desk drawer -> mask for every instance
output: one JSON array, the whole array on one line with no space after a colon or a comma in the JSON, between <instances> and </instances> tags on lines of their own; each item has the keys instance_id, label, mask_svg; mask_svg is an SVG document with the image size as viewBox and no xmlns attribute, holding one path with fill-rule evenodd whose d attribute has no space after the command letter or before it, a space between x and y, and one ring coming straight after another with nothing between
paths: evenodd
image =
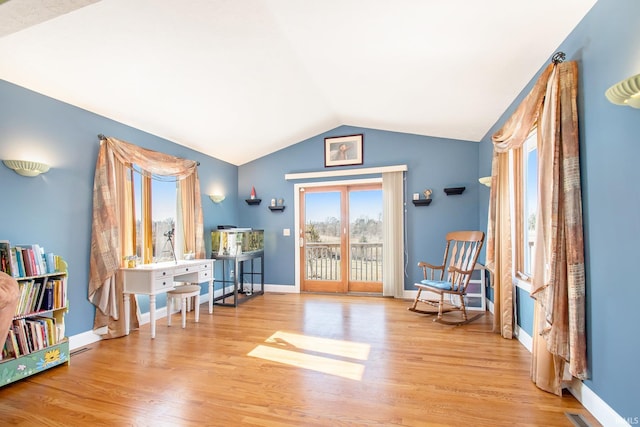
<instances>
[{"instance_id":1,"label":"desk drawer","mask_svg":"<svg viewBox=\"0 0 640 427\"><path fill-rule=\"evenodd\" d=\"M207 281L213 280L213 271L211 262L204 262L199 264L178 266L175 271L174 281L194 283L201 283Z\"/></svg>"},{"instance_id":2,"label":"desk drawer","mask_svg":"<svg viewBox=\"0 0 640 427\"><path fill-rule=\"evenodd\" d=\"M165 292L173 288L174 284L172 276L170 274L165 277L158 277L154 279L151 285L152 286L151 293L154 294L159 292Z\"/></svg>"},{"instance_id":3,"label":"desk drawer","mask_svg":"<svg viewBox=\"0 0 640 427\"><path fill-rule=\"evenodd\" d=\"M213 276L210 268L206 270L203 270L198 272L198 283L201 283L207 281L213 280Z\"/></svg>"},{"instance_id":4,"label":"desk drawer","mask_svg":"<svg viewBox=\"0 0 640 427\"><path fill-rule=\"evenodd\" d=\"M124 286L124 292L131 293L136 293L150 295L168 291L169 289L173 288L173 272L169 269L150 270L148 269L122 269Z\"/></svg>"},{"instance_id":5,"label":"desk drawer","mask_svg":"<svg viewBox=\"0 0 640 427\"><path fill-rule=\"evenodd\" d=\"M173 270L169 269L164 269L160 270L154 270L153 277L154 275L154 280L165 278L169 280L173 277Z\"/></svg>"},{"instance_id":6,"label":"desk drawer","mask_svg":"<svg viewBox=\"0 0 640 427\"><path fill-rule=\"evenodd\" d=\"M180 282L197 283L201 283L207 281L213 280L212 270L204 270L189 272L181 274L175 276L173 280Z\"/></svg>"},{"instance_id":7,"label":"desk drawer","mask_svg":"<svg viewBox=\"0 0 640 427\"><path fill-rule=\"evenodd\" d=\"M175 270L175 275L181 275L198 272L202 269L202 265L198 264L194 264L196 265L180 265L176 266Z\"/></svg>"}]
</instances>

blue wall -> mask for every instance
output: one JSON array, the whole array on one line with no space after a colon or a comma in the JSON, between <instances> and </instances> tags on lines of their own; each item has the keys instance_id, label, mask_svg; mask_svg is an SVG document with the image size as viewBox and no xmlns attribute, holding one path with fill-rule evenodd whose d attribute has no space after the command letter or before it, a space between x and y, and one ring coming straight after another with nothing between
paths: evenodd
<instances>
[{"instance_id":1,"label":"blue wall","mask_svg":"<svg viewBox=\"0 0 640 427\"><path fill-rule=\"evenodd\" d=\"M621 416L632 418L640 415L638 408L640 376L640 366L637 362L640 351L640 316L637 303L638 283L636 266L639 251L637 244L640 234L640 193L636 186L640 179L640 140L640 110L613 105L606 100L604 93L608 87L630 76L640 73L640 32L637 25L640 20L640 2L633 0L599 0L583 20L557 49L566 53L568 60L578 60L580 75L579 100L580 139L586 267L587 317L587 348L590 378L584 383ZM482 141L479 154L481 175L489 175L491 167L491 151L490 136L500 127L530 89L540 71L548 64L542 64L537 74ZM486 228L486 202L481 198L480 213L481 227ZM523 298L522 302L531 304L530 299Z\"/></svg>"},{"instance_id":2,"label":"blue wall","mask_svg":"<svg viewBox=\"0 0 640 427\"><path fill-rule=\"evenodd\" d=\"M23 177L0 165L0 187L2 191L2 207L0 211L0 239L9 239L13 245L38 243L48 251L61 255L69 264L69 312L66 318L67 335L73 335L91 330L93 326L94 308L87 299L93 184L95 166L99 145L97 134L102 133L148 148L199 161L199 175L201 182L205 230L212 228L214 224L232 221L238 215L234 201L237 185L237 167L135 129L0 80L0 159L21 159L40 160L51 165L49 173L32 178ZM214 205L206 195L219 187L233 194L232 202ZM205 239L207 247L210 253L210 239ZM141 300L141 308L149 307Z\"/></svg>"},{"instance_id":3,"label":"blue wall","mask_svg":"<svg viewBox=\"0 0 640 427\"><path fill-rule=\"evenodd\" d=\"M406 270L405 289L413 289L413 283L419 279L421 274L417 267L418 260L437 262L441 260L445 235L449 231L456 229L478 229L478 144L468 142L346 126L342 126L241 166L239 173L239 203L240 225L265 229L265 282L271 284L294 285L295 281L294 190L294 185L303 181L285 181L284 174L329 170L334 171L340 168L324 168L324 138L362 133L364 137L364 164L357 168L366 168L405 164L409 167L406 175L407 245L408 261ZM410 202L412 193L420 192L431 187L433 203L426 207L416 207ZM266 208L271 198L283 198L287 207L283 213L273 213ZM249 206L242 200L247 198L252 186L263 200L261 206ZM442 188L466 186L463 195L446 196ZM283 228L291 228L291 237L282 236ZM333 180L353 179L355 177L340 177Z\"/></svg>"}]
</instances>

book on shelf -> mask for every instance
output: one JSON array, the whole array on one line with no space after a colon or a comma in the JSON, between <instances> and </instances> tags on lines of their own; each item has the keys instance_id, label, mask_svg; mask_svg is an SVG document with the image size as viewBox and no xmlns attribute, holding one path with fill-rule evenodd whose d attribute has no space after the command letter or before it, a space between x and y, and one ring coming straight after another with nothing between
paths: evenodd
<instances>
[{"instance_id":1,"label":"book on shelf","mask_svg":"<svg viewBox=\"0 0 640 427\"><path fill-rule=\"evenodd\" d=\"M21 247L16 245L17 250L21 252L24 264L25 276L28 277L37 275L37 271L35 269L34 258L30 249Z\"/></svg>"},{"instance_id":2,"label":"book on shelf","mask_svg":"<svg viewBox=\"0 0 640 427\"><path fill-rule=\"evenodd\" d=\"M21 275L20 265L18 263L18 259L17 254L15 248L11 247L10 251L12 270L12 276L15 277L20 277Z\"/></svg>"},{"instance_id":3,"label":"book on shelf","mask_svg":"<svg viewBox=\"0 0 640 427\"><path fill-rule=\"evenodd\" d=\"M42 250L39 245L35 244L31 244L27 245L16 245L16 247L21 248L24 258L25 254L29 261L25 264L27 267L27 276L35 276L39 275L46 274L46 268L43 268L43 263Z\"/></svg>"},{"instance_id":4,"label":"book on shelf","mask_svg":"<svg viewBox=\"0 0 640 427\"><path fill-rule=\"evenodd\" d=\"M15 277L14 269L12 261L10 241L6 240L0 240L0 270L9 275Z\"/></svg>"},{"instance_id":5,"label":"book on shelf","mask_svg":"<svg viewBox=\"0 0 640 427\"><path fill-rule=\"evenodd\" d=\"M62 308L66 305L67 297L67 282L66 277L60 277L52 280L53 288L53 299L52 308L55 309Z\"/></svg>"},{"instance_id":6,"label":"book on shelf","mask_svg":"<svg viewBox=\"0 0 640 427\"><path fill-rule=\"evenodd\" d=\"M45 277L40 279L32 279L19 282L20 294L19 303L16 309L15 316L22 316L41 311L47 311L64 307L66 303L66 281L61 279L53 279Z\"/></svg>"},{"instance_id":7,"label":"book on shelf","mask_svg":"<svg viewBox=\"0 0 640 427\"><path fill-rule=\"evenodd\" d=\"M41 350L44 346L44 342L41 330L43 329L40 323L32 318L29 318L24 320L26 324L28 329L28 333L30 336L32 344L32 350L34 351Z\"/></svg>"},{"instance_id":8,"label":"book on shelf","mask_svg":"<svg viewBox=\"0 0 640 427\"><path fill-rule=\"evenodd\" d=\"M0 240L0 270L16 278L37 276L66 271L66 265L61 257L51 252L45 252L44 248L38 244L21 244L12 246L8 240Z\"/></svg>"},{"instance_id":9,"label":"book on shelf","mask_svg":"<svg viewBox=\"0 0 640 427\"><path fill-rule=\"evenodd\" d=\"M40 310L50 310L54 308L54 281L49 281L51 282L46 283L44 291L42 300L40 304Z\"/></svg>"},{"instance_id":10,"label":"book on shelf","mask_svg":"<svg viewBox=\"0 0 640 427\"><path fill-rule=\"evenodd\" d=\"M41 316L37 316L33 318L37 320L41 323L43 332L45 339L45 346L50 346L59 343L58 337L55 318L51 317Z\"/></svg>"},{"instance_id":11,"label":"book on shelf","mask_svg":"<svg viewBox=\"0 0 640 427\"><path fill-rule=\"evenodd\" d=\"M5 359L16 358L45 348L59 343L62 336L54 318L45 316L36 316L26 319L18 319L14 320L12 326L9 330L2 351L0 359Z\"/></svg>"},{"instance_id":12,"label":"book on shelf","mask_svg":"<svg viewBox=\"0 0 640 427\"><path fill-rule=\"evenodd\" d=\"M34 244L33 246L35 254L36 261L38 264L39 275L43 275L48 273L46 265L45 253L44 248L43 248L38 244Z\"/></svg>"},{"instance_id":13,"label":"book on shelf","mask_svg":"<svg viewBox=\"0 0 640 427\"><path fill-rule=\"evenodd\" d=\"M44 297L46 293L46 286L48 281L48 277L44 277L41 285L39 293L36 300L34 302L33 307L33 311L45 310L43 308L43 307L42 303L44 299Z\"/></svg>"},{"instance_id":14,"label":"book on shelf","mask_svg":"<svg viewBox=\"0 0 640 427\"><path fill-rule=\"evenodd\" d=\"M6 359L15 358L21 356L17 341L16 336L12 328L10 328L8 332L2 353L2 359Z\"/></svg>"},{"instance_id":15,"label":"book on shelf","mask_svg":"<svg viewBox=\"0 0 640 427\"><path fill-rule=\"evenodd\" d=\"M13 330L14 329L10 329L8 336L9 335L11 339L11 346L13 353L16 358L20 356L21 355L18 344L16 336Z\"/></svg>"},{"instance_id":16,"label":"book on shelf","mask_svg":"<svg viewBox=\"0 0 640 427\"><path fill-rule=\"evenodd\" d=\"M13 321L13 329L19 349L19 353L22 355L28 354L31 352L31 348L29 340L27 335L26 324L24 319L18 319Z\"/></svg>"},{"instance_id":17,"label":"book on shelf","mask_svg":"<svg viewBox=\"0 0 640 427\"><path fill-rule=\"evenodd\" d=\"M24 266L24 262L21 250L18 249L20 248L12 247L12 252L16 259L17 267L17 276L14 277L22 277L26 276L26 274Z\"/></svg>"},{"instance_id":18,"label":"book on shelf","mask_svg":"<svg viewBox=\"0 0 640 427\"><path fill-rule=\"evenodd\" d=\"M26 294L25 301L21 314L27 314L31 312L33 307L33 303L36 293L38 293L39 283L34 280L30 280L30 285Z\"/></svg>"},{"instance_id":19,"label":"book on shelf","mask_svg":"<svg viewBox=\"0 0 640 427\"><path fill-rule=\"evenodd\" d=\"M33 285L34 280L30 280L26 281L19 281L19 292L20 292L18 304L16 308L15 316L19 316L25 313L28 296Z\"/></svg>"},{"instance_id":20,"label":"book on shelf","mask_svg":"<svg viewBox=\"0 0 640 427\"><path fill-rule=\"evenodd\" d=\"M56 256L51 252L45 254L45 261L47 272L48 273L54 273L57 271L56 266Z\"/></svg>"}]
</instances>

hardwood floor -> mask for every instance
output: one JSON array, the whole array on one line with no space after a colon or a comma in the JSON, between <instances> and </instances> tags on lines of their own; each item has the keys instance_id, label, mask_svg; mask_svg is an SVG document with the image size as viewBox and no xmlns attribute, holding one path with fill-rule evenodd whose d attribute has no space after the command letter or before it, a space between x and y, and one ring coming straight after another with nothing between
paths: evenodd
<instances>
[{"instance_id":1,"label":"hardwood floor","mask_svg":"<svg viewBox=\"0 0 640 427\"><path fill-rule=\"evenodd\" d=\"M186 330L180 328L179 314L174 315L172 327L166 327L166 319L158 320L156 339L150 340L148 324L124 338L100 341L72 355L70 366L60 366L0 389L0 420L3 425L125 426L132 425L175 426L374 426L573 426L565 412L582 414L593 427L599 423L569 394L561 398L538 390L529 379L530 354L517 340L505 340L492 333L490 314L468 325L457 327L438 324L423 316L406 310L410 302L377 297L268 293L238 307L215 307L211 316L202 305L200 324L193 323L193 312L189 313Z\"/></svg>"}]
</instances>

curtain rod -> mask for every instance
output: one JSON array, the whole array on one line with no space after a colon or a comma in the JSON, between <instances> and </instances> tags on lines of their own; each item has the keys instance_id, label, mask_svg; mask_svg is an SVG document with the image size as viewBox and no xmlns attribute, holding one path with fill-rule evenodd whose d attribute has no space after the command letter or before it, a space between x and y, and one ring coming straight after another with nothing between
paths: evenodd
<instances>
[{"instance_id":1,"label":"curtain rod","mask_svg":"<svg viewBox=\"0 0 640 427\"><path fill-rule=\"evenodd\" d=\"M557 65L557 64L562 62L565 60L566 56L564 52L558 51L552 57L552 62Z\"/></svg>"},{"instance_id":2,"label":"curtain rod","mask_svg":"<svg viewBox=\"0 0 640 427\"><path fill-rule=\"evenodd\" d=\"M100 141L104 140L106 139L105 135L100 133L100 134L97 135ZM200 166L200 162L198 161L196 161L197 166Z\"/></svg>"}]
</instances>

